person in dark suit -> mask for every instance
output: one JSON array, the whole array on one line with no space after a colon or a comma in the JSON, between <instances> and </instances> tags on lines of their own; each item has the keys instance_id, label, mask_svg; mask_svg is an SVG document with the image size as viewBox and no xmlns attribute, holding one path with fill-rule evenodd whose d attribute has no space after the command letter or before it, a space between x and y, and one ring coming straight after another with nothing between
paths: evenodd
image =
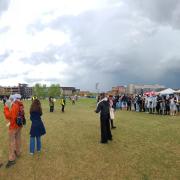
<instances>
[{"instance_id":1,"label":"person in dark suit","mask_svg":"<svg viewBox=\"0 0 180 180\"><path fill-rule=\"evenodd\" d=\"M95 111L97 113L101 112L100 113L100 119L101 135L101 141L99 142L104 143L108 143L108 140L112 140L112 136L110 128L110 107L109 102L107 97L105 97L105 93L101 93L100 96L100 100L97 105L97 107Z\"/></svg>"}]
</instances>

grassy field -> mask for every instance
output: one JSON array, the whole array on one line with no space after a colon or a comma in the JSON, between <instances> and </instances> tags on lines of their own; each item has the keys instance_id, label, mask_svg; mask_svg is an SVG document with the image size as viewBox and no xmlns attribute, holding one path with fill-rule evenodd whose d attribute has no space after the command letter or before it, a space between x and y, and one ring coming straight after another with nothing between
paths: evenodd
<instances>
[{"instance_id":1,"label":"grassy field","mask_svg":"<svg viewBox=\"0 0 180 180\"><path fill-rule=\"evenodd\" d=\"M106 144L100 144L99 117L94 111L96 102L92 99L81 99L74 105L67 103L64 115L60 110L60 106L57 101L55 105L55 113L49 113L48 101L42 101L43 113L43 118L47 133L42 139L42 152L33 156L29 155L29 131L30 127L29 114L30 101L24 102L26 109L27 124L22 131L22 156L17 161L16 165L7 170L4 165L0 170L0 180L89 180L160 180L180 180L180 116L175 117L152 115L144 113L121 111L116 111L116 116L115 125L118 127L112 131L113 137L113 141ZM2 111L2 103L0 109L0 159L5 165L8 155L8 137L6 123Z\"/></svg>"}]
</instances>

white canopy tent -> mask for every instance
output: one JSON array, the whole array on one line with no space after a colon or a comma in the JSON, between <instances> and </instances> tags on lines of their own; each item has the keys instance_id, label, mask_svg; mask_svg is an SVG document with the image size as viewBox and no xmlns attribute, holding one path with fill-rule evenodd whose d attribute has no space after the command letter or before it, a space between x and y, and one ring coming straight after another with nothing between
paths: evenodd
<instances>
[{"instance_id":1,"label":"white canopy tent","mask_svg":"<svg viewBox=\"0 0 180 180\"><path fill-rule=\"evenodd\" d=\"M178 91L175 91L175 93L180 94L180 90L176 90Z\"/></svg>"},{"instance_id":2,"label":"white canopy tent","mask_svg":"<svg viewBox=\"0 0 180 180\"><path fill-rule=\"evenodd\" d=\"M165 95L174 94L176 91L170 88L163 90L158 93L161 95Z\"/></svg>"}]
</instances>

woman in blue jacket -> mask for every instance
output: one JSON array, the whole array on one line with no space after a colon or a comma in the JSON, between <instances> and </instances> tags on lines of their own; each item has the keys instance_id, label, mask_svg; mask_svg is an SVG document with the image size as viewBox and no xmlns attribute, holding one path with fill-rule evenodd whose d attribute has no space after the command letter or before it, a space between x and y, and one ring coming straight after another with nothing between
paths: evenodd
<instances>
[{"instance_id":1,"label":"woman in blue jacket","mask_svg":"<svg viewBox=\"0 0 180 180\"><path fill-rule=\"evenodd\" d=\"M44 125L41 119L42 111L41 104L39 100L37 99L35 99L32 103L31 107L30 108L30 119L32 123L31 125L30 134L30 154L32 154L33 155L35 151L35 138L36 140L37 147L36 147L38 152L42 151L41 150L41 136L45 134L46 132Z\"/></svg>"}]
</instances>

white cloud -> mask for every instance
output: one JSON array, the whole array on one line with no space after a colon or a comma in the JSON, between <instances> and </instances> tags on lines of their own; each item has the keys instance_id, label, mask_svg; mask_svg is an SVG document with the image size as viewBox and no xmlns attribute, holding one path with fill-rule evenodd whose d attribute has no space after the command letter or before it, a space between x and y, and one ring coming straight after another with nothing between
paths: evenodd
<instances>
[{"instance_id":1,"label":"white cloud","mask_svg":"<svg viewBox=\"0 0 180 180\"><path fill-rule=\"evenodd\" d=\"M179 13L178 9L180 4L175 0L160 1L152 0L137 1L127 0L93 0L89 1L81 0L15 0L11 0L9 4L1 0L0 7L0 67L5 71L0 71L0 85L15 85L19 82L25 82L30 84L39 83L59 83L63 85L75 86L87 89L93 89L96 82L100 82L102 88L109 89L111 86L119 84L126 84L130 82L142 82L151 83L156 82L176 86L180 86L178 79L168 82L164 76L168 71L172 74L171 77L176 77L178 73L174 73L172 69L178 69L180 60L179 47L180 49ZM163 5L164 11L160 11ZM154 67L151 68L152 63Z\"/></svg>"}]
</instances>

